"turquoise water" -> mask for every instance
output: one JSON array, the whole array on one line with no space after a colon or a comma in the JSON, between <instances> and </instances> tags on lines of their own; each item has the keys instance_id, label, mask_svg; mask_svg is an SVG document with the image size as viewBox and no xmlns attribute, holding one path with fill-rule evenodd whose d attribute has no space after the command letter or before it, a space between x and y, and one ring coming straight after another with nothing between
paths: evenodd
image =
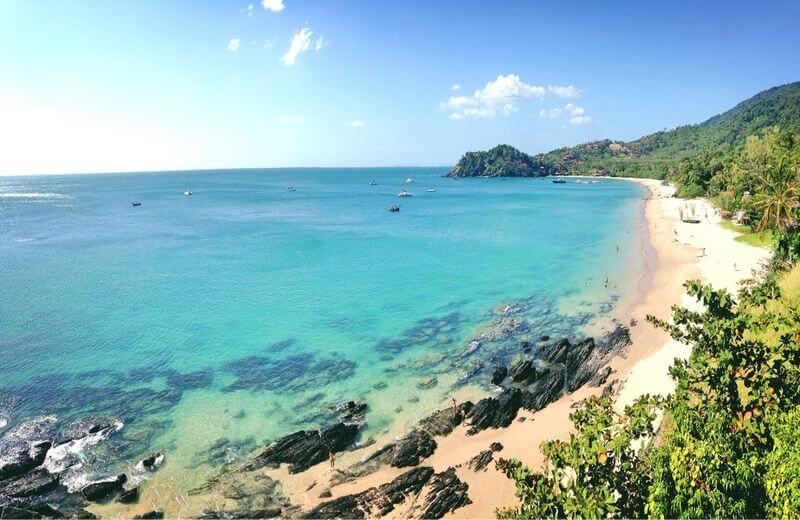
<instances>
[{"instance_id":1,"label":"turquoise water","mask_svg":"<svg viewBox=\"0 0 800 520\"><path fill-rule=\"evenodd\" d=\"M604 180L596 184L554 184L545 179L444 179L445 168L387 168L383 169L288 169L0 178L0 414L9 427L31 417L54 413L63 422L86 415L119 418L126 424L104 462L112 465L156 449L166 451L172 468L202 468L204 449L223 438L245 452L281 434L326 422L325 406L350 398L368 402L366 437L398 432L454 394L486 391L492 363L508 361L518 353L521 339L586 333L618 313L643 271L640 227L643 188L631 182ZM467 343L501 315L497 309L509 304L530 329L507 340L484 342L474 354L462 356ZM396 192L405 187L415 196L399 199ZM386 211L391 203L402 204L399 214ZM411 174L414 184L400 183Z\"/></svg>"}]
</instances>

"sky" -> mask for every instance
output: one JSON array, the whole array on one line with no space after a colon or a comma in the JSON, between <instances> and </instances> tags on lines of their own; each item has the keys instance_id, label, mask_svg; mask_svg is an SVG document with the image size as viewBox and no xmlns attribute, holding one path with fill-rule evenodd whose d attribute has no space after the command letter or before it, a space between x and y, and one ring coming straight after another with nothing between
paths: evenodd
<instances>
[{"instance_id":1,"label":"sky","mask_svg":"<svg viewBox=\"0 0 800 520\"><path fill-rule=\"evenodd\" d=\"M767 88L800 79L800 2L796 0L752 2L660 1L430 1L288 0L135 2L0 0L0 174L95 172L260 167L453 165L463 153L506 143L532 154L602 138L630 140L654 131L702 121Z\"/></svg>"}]
</instances>

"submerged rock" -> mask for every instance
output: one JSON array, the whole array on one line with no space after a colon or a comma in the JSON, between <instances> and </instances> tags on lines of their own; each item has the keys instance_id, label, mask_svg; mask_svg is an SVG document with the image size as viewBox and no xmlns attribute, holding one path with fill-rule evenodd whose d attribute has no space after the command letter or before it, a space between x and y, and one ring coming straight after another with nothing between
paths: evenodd
<instances>
[{"instance_id":1,"label":"submerged rock","mask_svg":"<svg viewBox=\"0 0 800 520\"><path fill-rule=\"evenodd\" d=\"M134 487L134 488L123 490L117 500L118 502L127 504L134 503L138 502L140 496L140 492L138 487Z\"/></svg>"},{"instance_id":2,"label":"submerged rock","mask_svg":"<svg viewBox=\"0 0 800 520\"><path fill-rule=\"evenodd\" d=\"M140 461L137 465L142 468L147 470L154 471L164 462L165 458L163 454L159 452L153 454Z\"/></svg>"},{"instance_id":3,"label":"submerged rock","mask_svg":"<svg viewBox=\"0 0 800 520\"><path fill-rule=\"evenodd\" d=\"M121 492L124 484L127 480L126 474L120 474L116 476L104 479L93 482L83 487L80 491L87 500L95 502L105 500Z\"/></svg>"}]
</instances>

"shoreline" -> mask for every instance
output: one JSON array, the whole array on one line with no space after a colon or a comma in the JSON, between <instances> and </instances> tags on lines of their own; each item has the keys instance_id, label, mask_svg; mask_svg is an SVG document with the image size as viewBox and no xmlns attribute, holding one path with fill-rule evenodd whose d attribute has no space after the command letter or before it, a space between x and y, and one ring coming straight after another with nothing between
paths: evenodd
<instances>
[{"instance_id":1,"label":"shoreline","mask_svg":"<svg viewBox=\"0 0 800 520\"><path fill-rule=\"evenodd\" d=\"M615 357L609 364L614 371L609 378L616 387L617 406L621 408L643 393L664 393L672 390L668 369L674 357L688 355L690 349L673 341L666 332L656 329L644 319L649 314L668 319L672 305L691 305L682 285L686 280L696 278L730 290L768 258L770 252L733 241L736 234L721 227L716 213L707 201L692 201L700 215L708 211L710 216L698 224L679 223L678 208L690 202L672 197L675 187L662 185L658 180L630 178L614 178L642 184L649 192L643 208L642 243L646 267L641 288L621 313L627 323L637 323L630 328L631 344L623 355ZM586 385L535 412L520 409L514 422L506 428L484 430L468 437L464 428L457 427L451 434L435 437L438 447L432 455L420 462L419 466L430 466L438 473L454 466L457 477L469 486L468 494L472 502L447 514L449 518L494 518L495 508L512 507L518 503L513 482L495 470L493 464L476 472L469 467L469 461L495 442L504 446L497 455L504 458L516 457L534 470L542 466L544 459L538 449L541 442L550 439L566 439L572 430L568 417L575 403L602 391L602 387L593 388ZM325 462L300 474L289 475L284 467L277 471L291 490L287 497L303 511L343 496L364 491L392 480L410 469L383 466L374 473L329 487L316 484L329 479L332 471ZM391 513L392 517L403 517L407 504L401 504ZM714 244L713 250L707 246L706 256L697 257L701 243ZM321 489L329 489L331 495L319 499Z\"/></svg>"}]
</instances>

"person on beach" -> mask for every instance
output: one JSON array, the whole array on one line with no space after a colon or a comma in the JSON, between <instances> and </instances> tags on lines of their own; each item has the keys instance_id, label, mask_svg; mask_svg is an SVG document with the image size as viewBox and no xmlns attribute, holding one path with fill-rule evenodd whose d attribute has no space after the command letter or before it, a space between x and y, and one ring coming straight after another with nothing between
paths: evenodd
<instances>
[{"instance_id":1,"label":"person on beach","mask_svg":"<svg viewBox=\"0 0 800 520\"><path fill-rule=\"evenodd\" d=\"M460 414L461 412L461 421L464 426L466 426L466 414L465 409L462 408Z\"/></svg>"},{"instance_id":2,"label":"person on beach","mask_svg":"<svg viewBox=\"0 0 800 520\"><path fill-rule=\"evenodd\" d=\"M333 450L329 450L329 455L330 467L333 469L335 465L335 455Z\"/></svg>"},{"instance_id":3,"label":"person on beach","mask_svg":"<svg viewBox=\"0 0 800 520\"><path fill-rule=\"evenodd\" d=\"M607 276L604 281L604 287L607 288L608 288L608 285L609 281Z\"/></svg>"},{"instance_id":4,"label":"person on beach","mask_svg":"<svg viewBox=\"0 0 800 520\"><path fill-rule=\"evenodd\" d=\"M455 398L452 398L452 402L453 416L456 417L458 412L457 409L457 403Z\"/></svg>"}]
</instances>

